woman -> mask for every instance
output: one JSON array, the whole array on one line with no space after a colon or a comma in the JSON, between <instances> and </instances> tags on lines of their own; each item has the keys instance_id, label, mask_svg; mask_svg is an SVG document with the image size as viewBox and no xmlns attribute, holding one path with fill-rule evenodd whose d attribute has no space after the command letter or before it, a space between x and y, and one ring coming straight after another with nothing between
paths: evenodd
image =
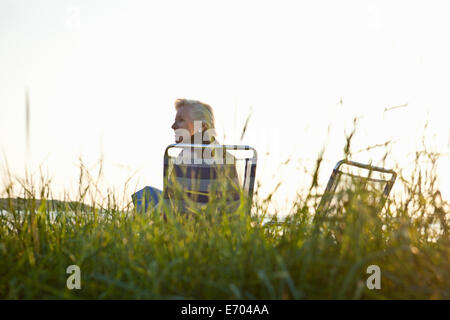
<instances>
[{"instance_id":1,"label":"woman","mask_svg":"<svg viewBox=\"0 0 450 320\"><path fill-rule=\"evenodd\" d=\"M239 187L239 181L235 166L235 158L227 152L223 152L223 148L207 148L185 147L175 159L173 164L169 171L165 185L164 195L161 190L148 186L131 196L138 212L146 212L150 208L160 203L162 198L172 204L178 203L177 208L184 212L189 211L192 203L205 204L209 201L211 189L218 190L218 185L221 192L214 193L220 198L226 194L226 199L232 201L238 201L240 196ZM196 100L178 99L175 102L176 116L172 128L175 133L175 140L176 144L218 145L216 138L213 109L209 105Z\"/></svg>"}]
</instances>

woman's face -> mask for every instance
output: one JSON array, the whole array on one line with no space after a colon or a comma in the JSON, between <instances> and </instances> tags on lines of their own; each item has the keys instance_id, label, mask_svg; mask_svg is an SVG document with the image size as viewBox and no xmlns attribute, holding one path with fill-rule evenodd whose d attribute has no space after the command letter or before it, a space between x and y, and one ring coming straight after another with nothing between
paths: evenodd
<instances>
[{"instance_id":1,"label":"woman's face","mask_svg":"<svg viewBox=\"0 0 450 320\"><path fill-rule=\"evenodd\" d=\"M178 109L176 114L175 121L172 126L172 128L175 132L175 143L181 143L184 139L184 143L190 143L186 139L191 137L194 133L194 122L191 117L190 112L190 106L183 106Z\"/></svg>"}]
</instances>

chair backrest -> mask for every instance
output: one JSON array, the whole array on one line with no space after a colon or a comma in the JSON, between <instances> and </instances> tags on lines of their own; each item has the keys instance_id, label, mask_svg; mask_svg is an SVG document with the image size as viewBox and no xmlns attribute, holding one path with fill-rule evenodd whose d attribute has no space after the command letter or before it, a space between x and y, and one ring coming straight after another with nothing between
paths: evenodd
<instances>
[{"instance_id":1,"label":"chair backrest","mask_svg":"<svg viewBox=\"0 0 450 320\"><path fill-rule=\"evenodd\" d=\"M244 145L196 144L171 144L166 149L164 155L164 178L163 199L168 200L173 195L174 183L178 184L184 196L197 203L206 204L212 198L219 194L214 186L214 182L218 180L220 176L226 176L230 183L228 185L234 185L233 190L227 190L227 200L234 201L240 200L240 195L244 195L250 204L253 196L255 182L257 159L257 153L255 149L249 146Z\"/></svg>"},{"instance_id":2,"label":"chair backrest","mask_svg":"<svg viewBox=\"0 0 450 320\"><path fill-rule=\"evenodd\" d=\"M334 206L338 207L343 205L339 201L346 201L345 196L339 198L335 196L339 193L347 192L353 188L358 188L357 192L369 192L376 195L373 199L372 205L378 210L382 209L396 179L397 173L392 170L346 160L340 160L335 166L330 177L323 195L316 211L316 216L325 214ZM363 175L360 171L367 171L367 175ZM347 170L342 169L343 166L347 166ZM338 193L337 189L342 189ZM377 176L373 177L375 173ZM352 170L357 172L352 172Z\"/></svg>"}]
</instances>

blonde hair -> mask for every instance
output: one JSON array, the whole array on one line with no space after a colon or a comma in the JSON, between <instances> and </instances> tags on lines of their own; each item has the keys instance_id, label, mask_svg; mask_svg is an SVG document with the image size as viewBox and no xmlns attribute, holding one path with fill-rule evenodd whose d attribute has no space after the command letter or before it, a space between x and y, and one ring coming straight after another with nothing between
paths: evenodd
<instances>
[{"instance_id":1,"label":"blonde hair","mask_svg":"<svg viewBox=\"0 0 450 320\"><path fill-rule=\"evenodd\" d=\"M175 109L177 110L184 106L191 106L191 116L193 120L202 121L206 125L207 129L215 129L215 121L213 111L210 105L204 103L197 100L181 99L177 99L175 102Z\"/></svg>"}]
</instances>

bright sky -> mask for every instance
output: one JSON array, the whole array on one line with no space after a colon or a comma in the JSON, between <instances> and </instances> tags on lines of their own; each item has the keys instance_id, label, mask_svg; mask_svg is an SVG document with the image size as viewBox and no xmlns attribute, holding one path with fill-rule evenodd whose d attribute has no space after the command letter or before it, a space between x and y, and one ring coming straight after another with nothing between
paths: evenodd
<instances>
[{"instance_id":1,"label":"bright sky","mask_svg":"<svg viewBox=\"0 0 450 320\"><path fill-rule=\"evenodd\" d=\"M173 142L171 126L175 115L173 103L176 98L196 99L209 103L215 110L218 130L228 144L239 143L241 130L250 111L252 115L247 133L242 142L254 146L259 154L257 177L263 186L262 195L272 191L279 180L284 182L273 204L278 208L286 208L298 189L311 180L301 167L300 160L310 168L325 143L327 147L320 180L325 185L335 163L342 158L345 141L344 129L350 132L353 117L362 116L354 143L354 151L392 139L396 141L385 166L406 165L409 154L418 148L426 119L430 123L426 133L428 145L435 151L450 154L450 132L447 115L450 105L450 26L448 1L210 1L47 1L1 0L0 5L0 145L12 172L23 177L26 163L35 173L40 163L53 180L53 190L56 198L66 189L77 188L78 156L92 169L102 153L104 157L105 186L121 190L126 179L136 171L131 187L139 189L147 185L162 187L162 164L164 147ZM440 189L445 199L450 199L450 163L448 155L439 162ZM31 117L30 146L28 161L25 140L25 87L29 89ZM382 154L376 152L356 154L354 161L379 163ZM385 108L407 105L384 113ZM280 166L288 158L293 159L288 166Z\"/></svg>"}]
</instances>

